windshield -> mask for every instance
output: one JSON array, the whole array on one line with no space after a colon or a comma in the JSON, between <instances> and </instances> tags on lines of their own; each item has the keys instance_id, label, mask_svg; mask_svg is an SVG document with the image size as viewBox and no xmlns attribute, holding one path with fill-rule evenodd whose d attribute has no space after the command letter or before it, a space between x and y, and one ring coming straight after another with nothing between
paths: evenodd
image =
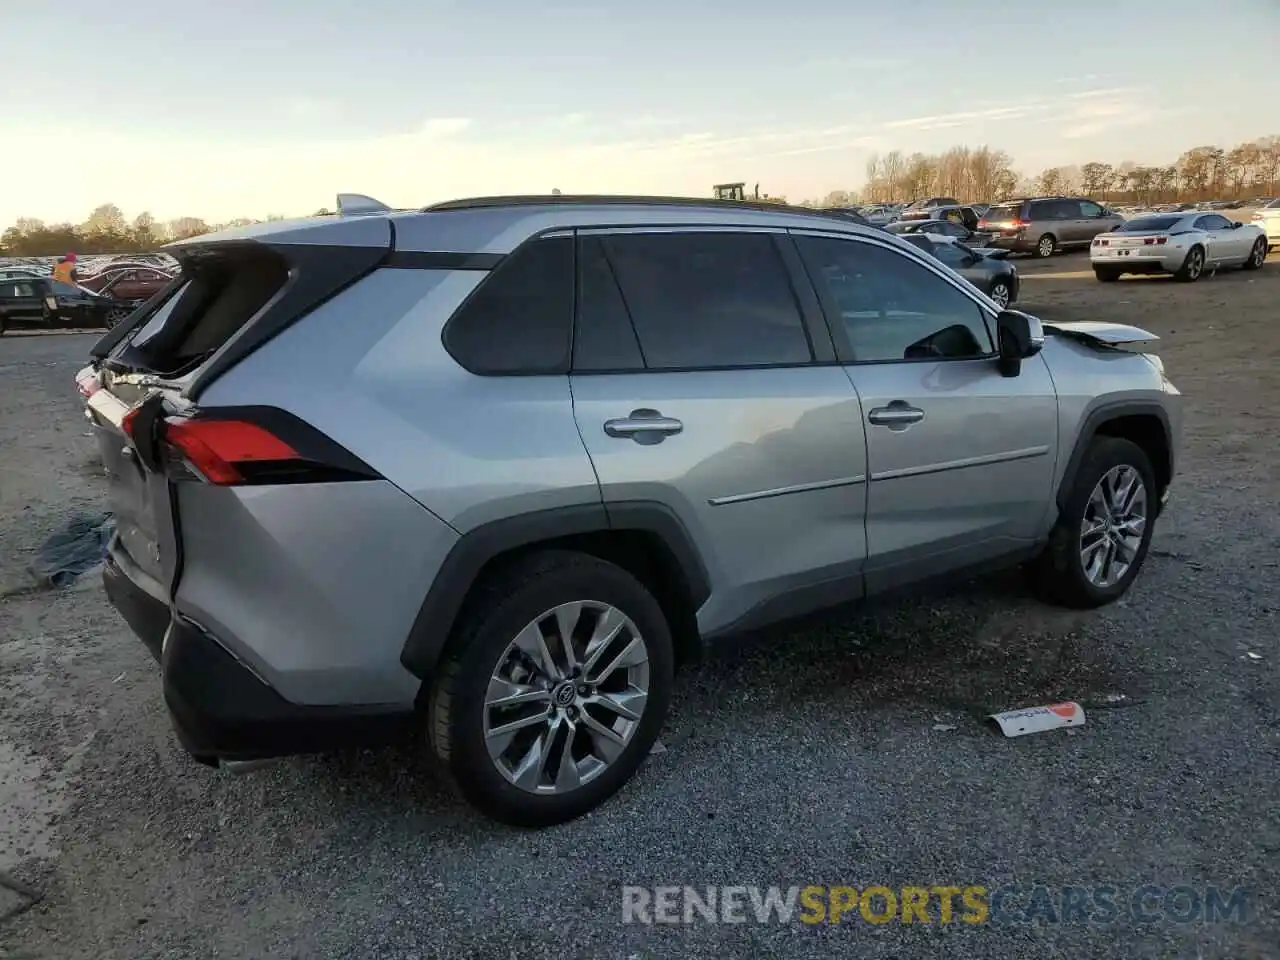
<instances>
[{"instance_id":1,"label":"windshield","mask_svg":"<svg viewBox=\"0 0 1280 960\"><path fill-rule=\"evenodd\" d=\"M1150 216L1146 217L1138 217L1125 222L1120 228L1120 232L1148 232L1165 231L1170 229L1184 218L1177 216Z\"/></svg>"}]
</instances>

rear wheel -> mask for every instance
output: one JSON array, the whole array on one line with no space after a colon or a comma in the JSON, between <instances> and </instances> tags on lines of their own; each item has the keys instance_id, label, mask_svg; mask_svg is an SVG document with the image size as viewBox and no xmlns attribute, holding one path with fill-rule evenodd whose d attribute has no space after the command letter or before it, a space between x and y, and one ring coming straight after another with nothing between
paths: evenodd
<instances>
[{"instance_id":1,"label":"rear wheel","mask_svg":"<svg viewBox=\"0 0 1280 960\"><path fill-rule=\"evenodd\" d=\"M1036 251L1037 256L1041 258L1047 258L1053 255L1057 249L1057 239L1051 234L1045 234L1039 238L1037 242Z\"/></svg>"},{"instance_id":2,"label":"rear wheel","mask_svg":"<svg viewBox=\"0 0 1280 960\"><path fill-rule=\"evenodd\" d=\"M104 325L107 329L113 328L130 315L131 310L125 307L113 306L107 312L103 321Z\"/></svg>"},{"instance_id":3,"label":"rear wheel","mask_svg":"<svg viewBox=\"0 0 1280 960\"><path fill-rule=\"evenodd\" d=\"M1093 608L1113 602L1127 591L1143 565L1151 540L1158 494L1150 461L1143 449L1128 439L1100 436L1093 439L1085 453L1045 549L1030 566L1033 588L1045 600L1071 608Z\"/></svg>"},{"instance_id":4,"label":"rear wheel","mask_svg":"<svg viewBox=\"0 0 1280 960\"><path fill-rule=\"evenodd\" d=\"M1268 253L1267 243L1265 239L1260 237L1255 243L1248 258L1242 268L1248 270L1253 270L1260 269L1263 265L1267 257Z\"/></svg>"},{"instance_id":5,"label":"rear wheel","mask_svg":"<svg viewBox=\"0 0 1280 960\"><path fill-rule=\"evenodd\" d=\"M465 799L491 817L513 825L541 827L577 818L604 802L630 779L649 753L664 721L672 685L673 655L670 630L659 604L643 585L623 569L592 556L566 551L550 551L529 557L479 587L468 600L428 704L429 742Z\"/></svg>"},{"instance_id":6,"label":"rear wheel","mask_svg":"<svg viewBox=\"0 0 1280 960\"><path fill-rule=\"evenodd\" d=\"M1101 282L1117 282L1121 277L1121 271L1111 268L1099 267L1095 267L1094 271L1096 279Z\"/></svg>"},{"instance_id":7,"label":"rear wheel","mask_svg":"<svg viewBox=\"0 0 1280 960\"><path fill-rule=\"evenodd\" d=\"M1188 253L1181 268L1174 275L1175 279L1182 282L1196 282L1203 273L1204 263L1204 249L1198 245L1192 247Z\"/></svg>"}]
</instances>

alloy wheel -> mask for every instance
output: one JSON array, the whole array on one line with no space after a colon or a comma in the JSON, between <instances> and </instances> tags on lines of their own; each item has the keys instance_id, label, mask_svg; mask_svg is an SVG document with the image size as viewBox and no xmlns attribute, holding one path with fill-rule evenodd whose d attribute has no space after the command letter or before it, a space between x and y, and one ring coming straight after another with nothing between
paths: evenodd
<instances>
[{"instance_id":1,"label":"alloy wheel","mask_svg":"<svg viewBox=\"0 0 1280 960\"><path fill-rule=\"evenodd\" d=\"M113 307L108 312L106 316L106 323L108 328L113 328L128 316L130 311L126 309L117 307Z\"/></svg>"},{"instance_id":2,"label":"alloy wheel","mask_svg":"<svg viewBox=\"0 0 1280 960\"><path fill-rule=\"evenodd\" d=\"M1098 481L1086 505L1079 541L1081 562L1085 576L1095 587L1104 588L1113 586L1126 575L1136 558L1142 543L1148 519L1148 500L1146 487L1138 470L1132 466L1121 465L1112 468Z\"/></svg>"},{"instance_id":3,"label":"alloy wheel","mask_svg":"<svg viewBox=\"0 0 1280 960\"><path fill-rule=\"evenodd\" d=\"M1189 279L1197 279L1200 275L1202 271L1204 262L1202 253L1198 250L1192 250L1189 255L1186 268L1186 272Z\"/></svg>"},{"instance_id":4,"label":"alloy wheel","mask_svg":"<svg viewBox=\"0 0 1280 960\"><path fill-rule=\"evenodd\" d=\"M499 772L515 786L534 794L565 794L595 779L619 757L637 731L649 694L650 675L648 649L635 623L617 608L602 602L583 601L561 604L534 618L508 645L491 676L484 704L484 736L489 755Z\"/></svg>"},{"instance_id":5,"label":"alloy wheel","mask_svg":"<svg viewBox=\"0 0 1280 960\"><path fill-rule=\"evenodd\" d=\"M999 307L1003 308L1007 307L1010 299L1010 291L1008 286L1003 282L998 282L992 286L989 296Z\"/></svg>"},{"instance_id":6,"label":"alloy wheel","mask_svg":"<svg viewBox=\"0 0 1280 960\"><path fill-rule=\"evenodd\" d=\"M1054 252L1054 239L1049 236L1045 236L1040 239L1038 246L1038 250L1039 256L1047 258Z\"/></svg>"},{"instance_id":7,"label":"alloy wheel","mask_svg":"<svg viewBox=\"0 0 1280 960\"><path fill-rule=\"evenodd\" d=\"M1267 256L1268 251L1265 241L1259 240L1255 245L1251 257L1252 265L1256 267L1261 267Z\"/></svg>"}]
</instances>

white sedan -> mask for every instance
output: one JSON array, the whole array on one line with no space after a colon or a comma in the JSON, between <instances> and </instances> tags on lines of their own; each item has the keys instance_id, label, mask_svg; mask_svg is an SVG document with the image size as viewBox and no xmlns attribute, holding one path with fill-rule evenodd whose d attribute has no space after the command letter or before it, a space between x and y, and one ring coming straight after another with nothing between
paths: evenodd
<instances>
[{"instance_id":1,"label":"white sedan","mask_svg":"<svg viewBox=\"0 0 1280 960\"><path fill-rule=\"evenodd\" d=\"M1188 211L1176 213L1143 215L1127 221L1112 231L1095 237L1090 248L1091 263L1098 281L1113 282L1125 274L1172 274L1176 279L1193 283L1206 271L1232 267L1259 269L1268 255L1268 237L1258 226L1231 220L1215 212Z\"/></svg>"},{"instance_id":2,"label":"white sedan","mask_svg":"<svg viewBox=\"0 0 1280 960\"><path fill-rule=\"evenodd\" d=\"M1280 199L1273 199L1254 213L1252 217L1253 224L1263 230L1267 238L1269 249L1280 245Z\"/></svg>"}]
</instances>

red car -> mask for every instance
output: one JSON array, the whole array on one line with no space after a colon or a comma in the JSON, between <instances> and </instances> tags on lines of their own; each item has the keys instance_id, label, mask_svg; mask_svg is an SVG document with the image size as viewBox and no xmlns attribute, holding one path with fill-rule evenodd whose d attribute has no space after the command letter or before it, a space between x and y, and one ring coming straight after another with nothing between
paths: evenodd
<instances>
[{"instance_id":1,"label":"red car","mask_svg":"<svg viewBox=\"0 0 1280 960\"><path fill-rule=\"evenodd\" d=\"M139 301L148 299L172 281L173 277L166 273L153 267L145 266L126 266L122 267L110 267L98 274L77 281L79 285L86 289L124 301Z\"/></svg>"}]
</instances>

